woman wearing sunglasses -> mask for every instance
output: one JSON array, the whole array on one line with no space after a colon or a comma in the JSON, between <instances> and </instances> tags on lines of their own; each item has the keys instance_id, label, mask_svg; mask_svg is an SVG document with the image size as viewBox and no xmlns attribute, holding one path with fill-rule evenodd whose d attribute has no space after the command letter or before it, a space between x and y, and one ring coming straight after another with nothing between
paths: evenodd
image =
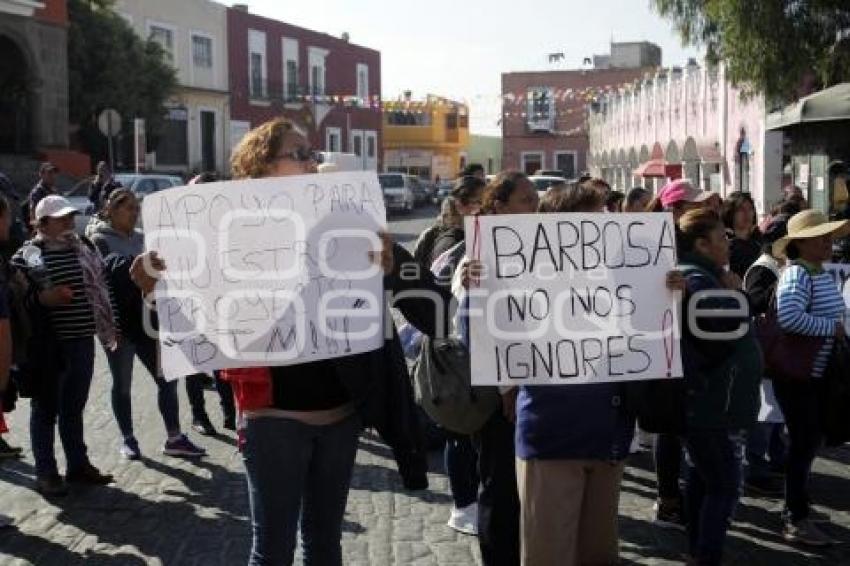
<instances>
[{"instance_id":1,"label":"woman wearing sunglasses","mask_svg":"<svg viewBox=\"0 0 850 566\"><path fill-rule=\"evenodd\" d=\"M409 401L412 414L412 391L401 386L410 379L398 371L393 353L403 356L397 336L375 351L290 366L224 370L221 375L232 384L240 412L243 416L243 452L249 491L253 536L250 562L252 566L293 563L299 524L305 564L337 565L342 563L340 540L345 509L360 432L365 422L377 427L391 419L392 408ZM276 177L315 173L319 156L309 149L304 131L288 120L280 117L249 132L236 149L232 158L232 172L236 179ZM451 297L436 286L430 273L422 269L419 279L401 278L399 272L415 263L411 255L382 235L383 251L371 253L384 270L384 288L396 292L417 287L447 296L446 305ZM434 335L437 317L432 301L402 300L394 305L426 334ZM152 290L157 280L142 267L147 259L157 271L166 268L152 251L137 261L132 274L145 294ZM419 432L407 421L391 431L394 440ZM390 380L401 392L386 393ZM389 440L404 475L396 444ZM382 393L387 399L376 400Z\"/></svg>"}]
</instances>

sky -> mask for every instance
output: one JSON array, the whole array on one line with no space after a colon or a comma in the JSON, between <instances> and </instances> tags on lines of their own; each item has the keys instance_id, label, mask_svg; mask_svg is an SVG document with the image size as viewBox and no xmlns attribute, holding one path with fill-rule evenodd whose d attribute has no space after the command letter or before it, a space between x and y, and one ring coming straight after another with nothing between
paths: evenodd
<instances>
[{"instance_id":1,"label":"sky","mask_svg":"<svg viewBox=\"0 0 850 566\"><path fill-rule=\"evenodd\" d=\"M464 101L470 105L470 125L473 134L499 135L501 72L580 68L585 57L608 53L610 41L652 41L662 48L664 66L684 65L690 56L700 58L698 49L684 47L669 23L653 12L648 0L473 0L430 0L426 2L392 2L388 0L314 0L299 2L276 0L241 0L253 13L337 36L347 31L353 43L381 51L382 97L386 100L397 99L404 90L411 90L415 99L430 93ZM554 65L548 63L548 53L564 53L565 61Z\"/></svg>"}]
</instances>

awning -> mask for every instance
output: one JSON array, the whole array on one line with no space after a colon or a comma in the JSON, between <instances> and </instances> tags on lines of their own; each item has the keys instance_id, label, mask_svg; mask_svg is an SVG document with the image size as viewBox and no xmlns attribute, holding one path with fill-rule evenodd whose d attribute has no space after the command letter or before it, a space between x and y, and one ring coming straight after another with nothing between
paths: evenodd
<instances>
[{"instance_id":1,"label":"awning","mask_svg":"<svg viewBox=\"0 0 850 566\"><path fill-rule=\"evenodd\" d=\"M778 130L801 124L846 120L850 121L850 83L842 83L803 98L779 111L769 114L766 120L766 126L768 130Z\"/></svg>"},{"instance_id":2,"label":"awning","mask_svg":"<svg viewBox=\"0 0 850 566\"><path fill-rule=\"evenodd\" d=\"M647 178L665 178L676 179L681 178L683 168L681 163L668 163L662 159L651 159L638 167L632 172L636 176Z\"/></svg>"},{"instance_id":3,"label":"awning","mask_svg":"<svg viewBox=\"0 0 850 566\"><path fill-rule=\"evenodd\" d=\"M652 159L644 163L634 170L634 175L645 178L650 177L667 178L666 169L666 162L662 159Z\"/></svg>"}]
</instances>

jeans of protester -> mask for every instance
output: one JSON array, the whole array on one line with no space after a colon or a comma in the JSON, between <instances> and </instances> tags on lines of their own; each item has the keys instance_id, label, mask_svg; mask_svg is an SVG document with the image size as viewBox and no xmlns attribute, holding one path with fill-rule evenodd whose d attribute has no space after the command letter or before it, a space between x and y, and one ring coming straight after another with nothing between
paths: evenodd
<instances>
[{"instance_id":1,"label":"jeans of protester","mask_svg":"<svg viewBox=\"0 0 850 566\"><path fill-rule=\"evenodd\" d=\"M157 343L152 339L145 337L135 341L123 338L115 351L105 350L113 380L111 396L112 406L120 431L124 438L133 436L131 388L133 374L134 358L137 357L153 378L157 388L157 402L168 436L175 435L180 431L178 398L177 393L177 380L167 381L159 374L157 359Z\"/></svg>"},{"instance_id":2,"label":"jeans of protester","mask_svg":"<svg viewBox=\"0 0 850 566\"><path fill-rule=\"evenodd\" d=\"M478 496L479 480L477 465L477 454L470 437L446 432L447 438L444 452L445 469L448 476L450 489L454 502L455 508L464 508L476 502Z\"/></svg>"},{"instance_id":3,"label":"jeans of protester","mask_svg":"<svg viewBox=\"0 0 850 566\"><path fill-rule=\"evenodd\" d=\"M785 417L789 442L788 455L786 463L785 516L795 523L808 517L810 504L808 487L812 466L818 450L824 441L819 420L820 390L822 386L822 379L797 382L774 382L775 394Z\"/></svg>"},{"instance_id":4,"label":"jeans of protester","mask_svg":"<svg viewBox=\"0 0 850 566\"><path fill-rule=\"evenodd\" d=\"M786 458L786 447L782 431L785 426L781 423L760 423L755 424L748 432L746 448L747 474L748 479L759 479L770 477L772 471L784 469Z\"/></svg>"},{"instance_id":5,"label":"jeans of protester","mask_svg":"<svg viewBox=\"0 0 850 566\"><path fill-rule=\"evenodd\" d=\"M688 458L687 492L688 530L690 554L700 566L719 566L722 562L723 548L731 518L740 496L743 454L743 432L724 429L694 429L688 431L685 438Z\"/></svg>"},{"instance_id":6,"label":"jeans of protester","mask_svg":"<svg viewBox=\"0 0 850 566\"><path fill-rule=\"evenodd\" d=\"M681 501L682 496L680 486L680 479L682 468L683 449L680 437L672 434L657 434L654 450L658 495L659 499Z\"/></svg>"},{"instance_id":7,"label":"jeans of protester","mask_svg":"<svg viewBox=\"0 0 850 566\"><path fill-rule=\"evenodd\" d=\"M55 429L58 421L59 434L66 457L68 473L80 471L89 464L84 436L83 415L88 398L93 374L95 348L93 336L59 341L59 347L64 363L64 367L55 378L54 382L32 399L30 426L31 440L37 475L42 477L58 473L54 450Z\"/></svg>"},{"instance_id":8,"label":"jeans of protester","mask_svg":"<svg viewBox=\"0 0 850 566\"><path fill-rule=\"evenodd\" d=\"M193 420L204 420L208 418L205 406L204 393L204 388L205 374L194 374L186 377L186 391L192 413ZM220 401L222 412L225 418L235 418L235 406L232 388L228 382L222 380L216 375L214 382Z\"/></svg>"},{"instance_id":9,"label":"jeans of protester","mask_svg":"<svg viewBox=\"0 0 850 566\"><path fill-rule=\"evenodd\" d=\"M499 409L476 435L479 455L479 468L481 487L478 500L479 542L483 564L487 566L514 566L520 564L520 505L517 485L514 436L514 425L503 416Z\"/></svg>"},{"instance_id":10,"label":"jeans of protester","mask_svg":"<svg viewBox=\"0 0 850 566\"><path fill-rule=\"evenodd\" d=\"M342 564L341 544L342 526L361 425L359 417L354 415L332 425L314 426L290 419L277 417L252 417L247 419L243 455L247 476L253 537L249 566L288 565L293 562L300 521L305 566L336 566Z\"/></svg>"}]
</instances>

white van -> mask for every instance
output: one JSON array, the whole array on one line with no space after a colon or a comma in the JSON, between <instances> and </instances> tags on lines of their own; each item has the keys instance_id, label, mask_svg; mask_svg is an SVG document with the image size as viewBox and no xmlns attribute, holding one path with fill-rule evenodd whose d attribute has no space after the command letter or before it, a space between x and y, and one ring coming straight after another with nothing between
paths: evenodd
<instances>
[{"instance_id":1,"label":"white van","mask_svg":"<svg viewBox=\"0 0 850 566\"><path fill-rule=\"evenodd\" d=\"M322 163L329 163L335 165L334 170L339 172L352 171L359 171L364 170L363 158L352 153L332 152L319 152L322 157Z\"/></svg>"},{"instance_id":2,"label":"white van","mask_svg":"<svg viewBox=\"0 0 850 566\"><path fill-rule=\"evenodd\" d=\"M381 186L384 197L385 205L388 210L396 210L406 212L413 212L415 205L415 195L413 189L414 184L417 180L410 175L399 173L385 173L377 175Z\"/></svg>"}]
</instances>

